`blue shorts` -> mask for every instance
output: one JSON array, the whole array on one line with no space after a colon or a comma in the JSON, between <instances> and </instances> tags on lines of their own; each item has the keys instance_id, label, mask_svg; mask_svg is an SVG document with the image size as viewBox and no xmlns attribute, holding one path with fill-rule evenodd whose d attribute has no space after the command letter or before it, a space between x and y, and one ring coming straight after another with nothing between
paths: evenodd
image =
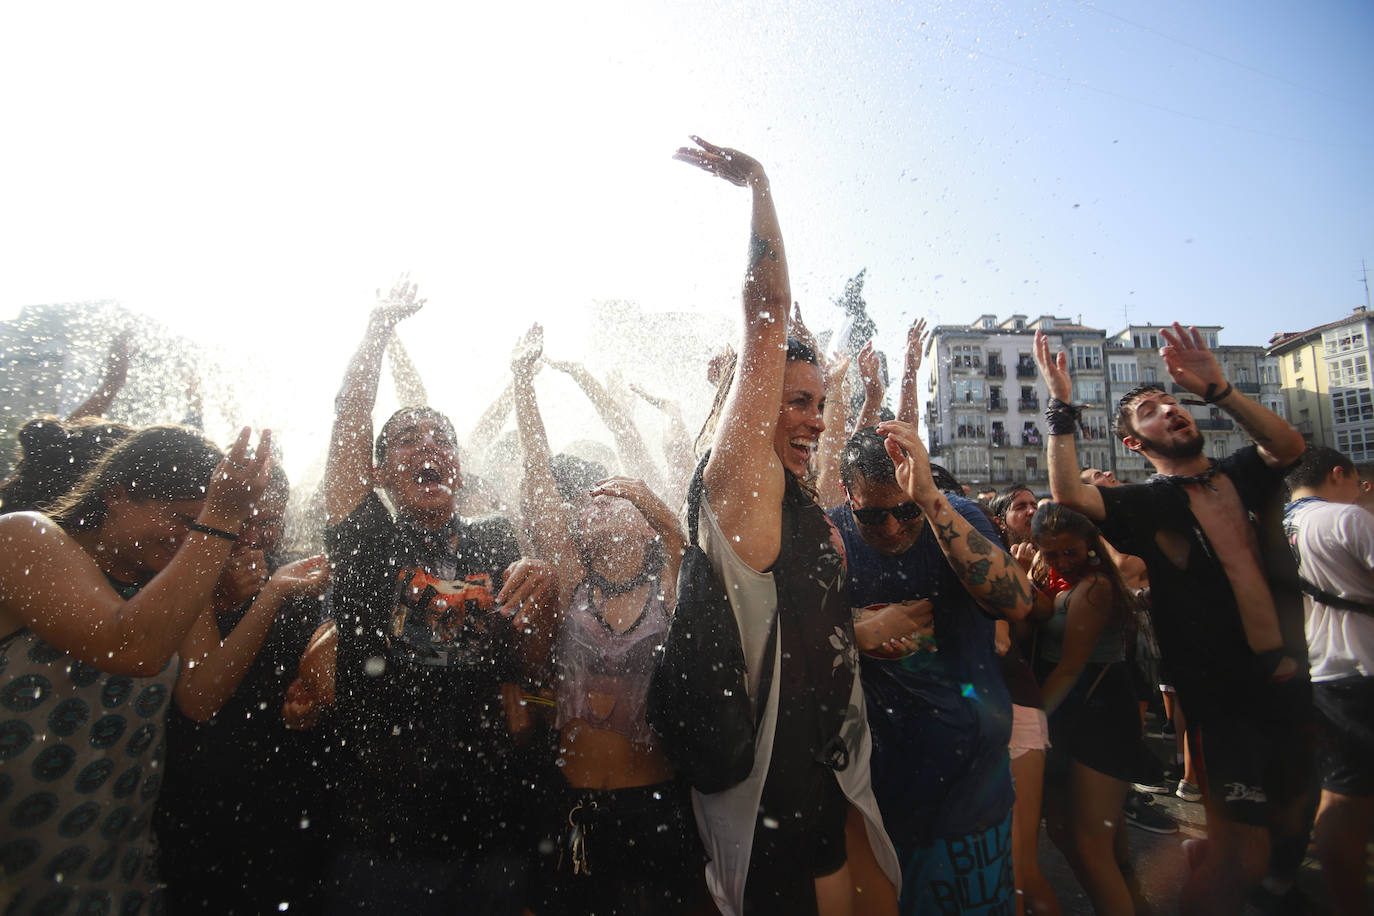
<instances>
[{"instance_id":1,"label":"blue shorts","mask_svg":"<svg viewBox=\"0 0 1374 916\"><path fill-rule=\"evenodd\" d=\"M928 846L898 849L903 868L900 913L904 916L1001 916L1015 914L1015 894L1011 850L1011 814L1009 810L1001 823L984 831L938 841Z\"/></svg>"}]
</instances>

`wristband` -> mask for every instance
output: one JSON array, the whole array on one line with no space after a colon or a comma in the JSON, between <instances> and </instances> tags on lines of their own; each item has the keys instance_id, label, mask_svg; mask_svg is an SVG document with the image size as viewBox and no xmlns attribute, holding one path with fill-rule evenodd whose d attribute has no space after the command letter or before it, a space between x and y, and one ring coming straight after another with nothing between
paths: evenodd
<instances>
[{"instance_id":1,"label":"wristband","mask_svg":"<svg viewBox=\"0 0 1374 916\"><path fill-rule=\"evenodd\" d=\"M240 535L194 521L190 521L186 524L190 530L214 536L232 542L236 542Z\"/></svg>"},{"instance_id":2,"label":"wristband","mask_svg":"<svg viewBox=\"0 0 1374 916\"><path fill-rule=\"evenodd\" d=\"M1216 403L1224 399L1233 392L1233 388L1232 384L1228 382L1224 390L1214 396L1215 384L1209 385L1207 390L1203 397L1204 402L1210 404Z\"/></svg>"},{"instance_id":3,"label":"wristband","mask_svg":"<svg viewBox=\"0 0 1374 916\"><path fill-rule=\"evenodd\" d=\"M1044 414L1050 435L1073 435L1076 425L1079 425L1082 408L1072 405L1052 397L1047 400Z\"/></svg>"}]
</instances>

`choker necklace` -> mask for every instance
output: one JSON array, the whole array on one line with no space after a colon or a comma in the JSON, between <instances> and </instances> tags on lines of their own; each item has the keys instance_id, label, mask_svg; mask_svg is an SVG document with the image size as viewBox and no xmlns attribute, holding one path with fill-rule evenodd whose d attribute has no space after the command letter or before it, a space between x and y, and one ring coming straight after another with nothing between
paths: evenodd
<instances>
[{"instance_id":1,"label":"choker necklace","mask_svg":"<svg viewBox=\"0 0 1374 916\"><path fill-rule=\"evenodd\" d=\"M1204 472L1194 475L1168 475L1157 473L1147 478L1146 484L1156 484L1160 483L1181 486L1193 484L1205 486L1216 493L1217 489L1212 480L1219 470L1219 463L1214 459L1209 459L1209 468Z\"/></svg>"},{"instance_id":2,"label":"choker necklace","mask_svg":"<svg viewBox=\"0 0 1374 916\"><path fill-rule=\"evenodd\" d=\"M585 573L583 582L594 588L600 589L605 596L614 597L631 592L659 574L665 565L664 549L660 540L654 539L647 546L640 571L630 579L623 582L614 582L591 569L591 558L587 551L583 548L583 561Z\"/></svg>"}]
</instances>

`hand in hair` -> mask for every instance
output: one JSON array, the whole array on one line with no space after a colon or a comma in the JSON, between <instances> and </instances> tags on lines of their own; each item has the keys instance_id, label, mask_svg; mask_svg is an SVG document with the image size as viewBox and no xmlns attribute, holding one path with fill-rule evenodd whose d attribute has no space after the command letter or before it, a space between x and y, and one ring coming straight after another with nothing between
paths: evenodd
<instances>
[{"instance_id":1,"label":"hand in hair","mask_svg":"<svg viewBox=\"0 0 1374 916\"><path fill-rule=\"evenodd\" d=\"M929 455L914 426L900 421L886 421L877 426L877 432L885 438L885 448L895 467L897 482L918 505L925 507L939 494L931 472Z\"/></svg>"}]
</instances>

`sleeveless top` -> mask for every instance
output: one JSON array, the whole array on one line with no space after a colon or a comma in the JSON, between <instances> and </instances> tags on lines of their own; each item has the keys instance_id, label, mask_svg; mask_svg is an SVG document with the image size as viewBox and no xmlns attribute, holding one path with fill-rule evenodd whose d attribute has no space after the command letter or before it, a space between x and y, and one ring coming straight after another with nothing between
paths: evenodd
<instances>
[{"instance_id":1,"label":"sleeveless top","mask_svg":"<svg viewBox=\"0 0 1374 916\"><path fill-rule=\"evenodd\" d=\"M0 890L16 895L8 914L59 912L148 913L157 884L153 874L154 844L149 824L162 780L165 722L179 665L175 657L154 677L132 677L108 674L71 657L24 628L0 640L0 825Z\"/></svg>"},{"instance_id":2,"label":"sleeveless top","mask_svg":"<svg viewBox=\"0 0 1374 916\"><path fill-rule=\"evenodd\" d=\"M665 638L670 620L662 597L661 580L656 576L649 580L648 594L640 616L624 632L616 632L602 617L602 606L594 606L591 584L585 581L577 586L558 633L554 650L559 678L556 694L558 729L564 728L573 718L581 718L596 728L614 731L640 746L652 746L658 741L645 720L648 689L657 649ZM592 693L600 695L593 702Z\"/></svg>"},{"instance_id":3,"label":"sleeveless top","mask_svg":"<svg viewBox=\"0 0 1374 916\"><path fill-rule=\"evenodd\" d=\"M1069 594L1055 597L1053 615L1040 626L1040 657L1043 661L1058 663L1062 658L1063 646L1067 629L1067 607ZM1118 608L1118 612L1112 622L1103 627L1088 660L1088 664L1107 664L1125 659L1127 613ZM1066 590L1070 594L1077 584L1073 584Z\"/></svg>"}]
</instances>

